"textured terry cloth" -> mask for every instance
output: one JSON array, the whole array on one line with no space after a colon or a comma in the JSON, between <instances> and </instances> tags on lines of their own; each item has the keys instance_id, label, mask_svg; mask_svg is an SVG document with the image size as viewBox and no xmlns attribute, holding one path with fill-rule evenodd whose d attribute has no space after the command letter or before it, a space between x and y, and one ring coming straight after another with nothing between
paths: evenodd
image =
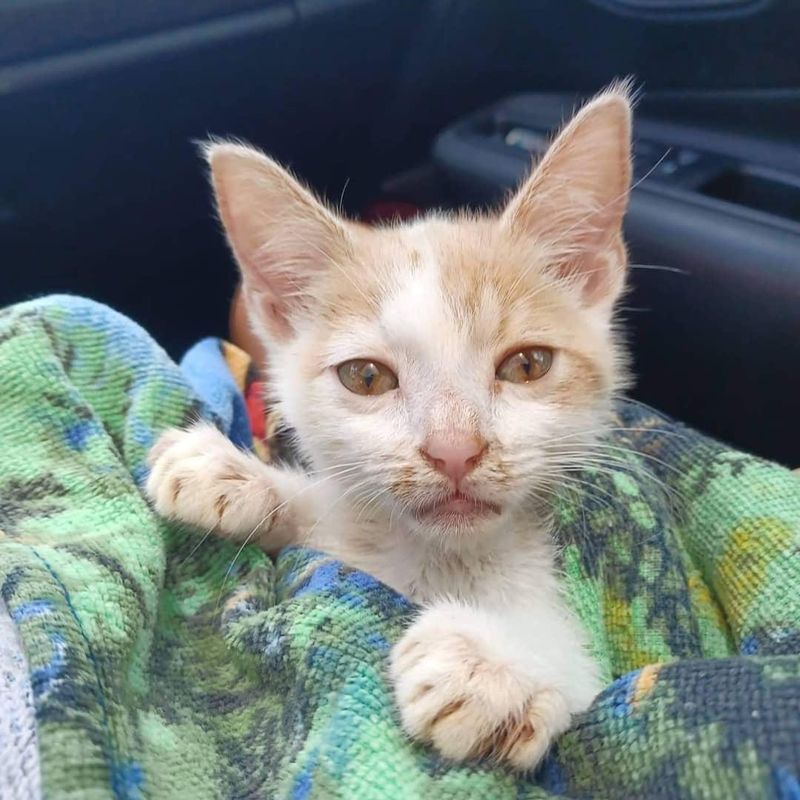
<instances>
[{"instance_id":1,"label":"textured terry cloth","mask_svg":"<svg viewBox=\"0 0 800 800\"><path fill-rule=\"evenodd\" d=\"M486 764L452 765L402 736L385 677L386 654L414 612L406 600L368 576L311 550L289 548L274 564L256 548L237 547L157 520L141 494L146 451L162 428L188 421L204 409L180 371L139 327L101 305L63 296L12 307L0 315L0 588L24 646L34 698L43 792L46 798L355 798L538 798L558 796L612 798L797 798L800 787L800 482L792 472L724 447L633 403L622 403L609 442L623 460L619 468L587 473L555 505L567 595L590 634L609 685L558 743L536 775L516 776Z\"/></svg>"},{"instance_id":2,"label":"textured terry cloth","mask_svg":"<svg viewBox=\"0 0 800 800\"><path fill-rule=\"evenodd\" d=\"M0 599L0 796L5 800L37 800L41 795L41 791L35 716L31 683L28 667L16 629L4 603Z\"/></svg>"}]
</instances>

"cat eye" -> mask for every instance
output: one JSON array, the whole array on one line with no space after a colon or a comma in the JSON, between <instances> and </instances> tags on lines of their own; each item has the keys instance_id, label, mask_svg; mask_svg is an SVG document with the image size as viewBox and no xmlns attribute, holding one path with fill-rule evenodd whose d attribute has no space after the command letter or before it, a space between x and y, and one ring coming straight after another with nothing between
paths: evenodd
<instances>
[{"instance_id":1,"label":"cat eye","mask_svg":"<svg viewBox=\"0 0 800 800\"><path fill-rule=\"evenodd\" d=\"M497 379L519 384L534 381L544 376L551 369L553 358L553 351L546 347L530 347L511 354L504 359L496 370Z\"/></svg>"},{"instance_id":2,"label":"cat eye","mask_svg":"<svg viewBox=\"0 0 800 800\"><path fill-rule=\"evenodd\" d=\"M344 362L337 367L337 371L340 381L347 389L356 394L372 396L383 394L398 387L398 380L395 374L387 367L381 363L365 359L355 359Z\"/></svg>"}]
</instances>

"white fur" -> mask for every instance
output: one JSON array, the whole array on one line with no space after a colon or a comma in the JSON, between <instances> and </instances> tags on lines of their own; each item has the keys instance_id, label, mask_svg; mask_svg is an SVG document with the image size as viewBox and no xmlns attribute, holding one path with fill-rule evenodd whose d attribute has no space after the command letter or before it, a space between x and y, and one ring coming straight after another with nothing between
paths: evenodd
<instances>
[{"instance_id":1,"label":"white fur","mask_svg":"<svg viewBox=\"0 0 800 800\"><path fill-rule=\"evenodd\" d=\"M308 475L263 464L207 425L166 433L153 450L147 491L159 513L241 541L254 540L271 553L290 542L309 544L370 573L422 605L422 611L391 653L389 672L404 729L451 759L489 755L519 769L533 768L576 713L586 709L601 686L581 630L562 599L556 575L547 509L551 491L607 423L609 399L622 380L621 355L611 326L613 305L624 283L625 253L620 231L629 182L630 107L624 87L616 87L581 110L503 213L494 219L432 217L400 228L367 232L338 219L275 163L242 145L218 144L208 149L220 212L242 272L249 314L268 351L270 392L312 469ZM451 496L452 486L423 453L430 438L457 436L486 443L485 454L457 488L499 511L475 520L447 518L434 522L420 511ZM359 357L380 361L398 376L398 389L371 398L349 392L337 378L336 365ZM549 373L532 384L518 385L496 380L497 365L515 346L548 346L556 353Z\"/></svg>"},{"instance_id":2,"label":"white fur","mask_svg":"<svg viewBox=\"0 0 800 800\"><path fill-rule=\"evenodd\" d=\"M563 603L556 578L547 524L526 501L543 457L532 444L571 431L564 415L515 391L492 393L492 355L469 348L431 278L412 274L390 299L380 324L383 346L401 375L406 392L366 399L349 394L329 369L311 385L300 385L292 359L302 358L302 335L273 369L274 389L316 471L309 477L283 472L239 451L209 425L167 435L157 449L147 490L161 513L240 540L252 534L271 553L289 541L304 542L366 571L426 607L395 649L389 667L404 726L410 735L431 742L443 755L457 759L489 754L521 769L536 765L555 736L567 729L572 714L585 709L600 687L596 667L586 651L583 635ZM494 446L519 457L506 487L496 487L480 467L465 482L472 493L502 506L503 512L478 532L423 531L386 487L398 466L419 460L416 450L433 428L474 426ZM335 359L355 358L365 338L348 334L334 347ZM442 490L433 474L428 488L419 486L419 496L432 497ZM224 494L226 512L217 520L213 504ZM183 482L176 503L170 487L178 477ZM424 302L414 290L415 281L426 287ZM424 321L417 326L414 308L419 307ZM588 424L581 414L576 430Z\"/></svg>"}]
</instances>

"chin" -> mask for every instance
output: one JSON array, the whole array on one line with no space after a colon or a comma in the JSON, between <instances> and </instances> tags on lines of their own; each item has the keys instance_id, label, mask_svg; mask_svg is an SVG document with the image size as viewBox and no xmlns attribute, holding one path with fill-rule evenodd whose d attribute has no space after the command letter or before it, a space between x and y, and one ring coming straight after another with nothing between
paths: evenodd
<instances>
[{"instance_id":1,"label":"chin","mask_svg":"<svg viewBox=\"0 0 800 800\"><path fill-rule=\"evenodd\" d=\"M440 538L460 538L485 535L495 529L502 520L504 515L502 507L494 503L458 495L438 503L420 507L410 514L415 530Z\"/></svg>"}]
</instances>

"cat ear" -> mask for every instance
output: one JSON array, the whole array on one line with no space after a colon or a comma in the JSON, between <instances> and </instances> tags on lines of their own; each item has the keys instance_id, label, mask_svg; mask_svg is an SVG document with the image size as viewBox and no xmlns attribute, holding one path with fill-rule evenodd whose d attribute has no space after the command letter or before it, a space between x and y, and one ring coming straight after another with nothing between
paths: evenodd
<instances>
[{"instance_id":1,"label":"cat ear","mask_svg":"<svg viewBox=\"0 0 800 800\"><path fill-rule=\"evenodd\" d=\"M622 237L622 220L627 206L631 177L631 103L627 83L612 87L585 105L560 133L528 179L506 207L501 219L515 236L534 237L550 250L550 262L557 273L579 286L584 304L611 306L624 286L626 255Z\"/></svg>"},{"instance_id":2,"label":"cat ear","mask_svg":"<svg viewBox=\"0 0 800 800\"><path fill-rule=\"evenodd\" d=\"M283 168L256 149L236 143L214 142L205 147L218 209L230 245L242 272L244 291L253 321L262 324L270 338L283 339L290 335L298 316L311 310L311 284L332 262L341 258L349 245L345 224L339 219Z\"/></svg>"}]
</instances>

